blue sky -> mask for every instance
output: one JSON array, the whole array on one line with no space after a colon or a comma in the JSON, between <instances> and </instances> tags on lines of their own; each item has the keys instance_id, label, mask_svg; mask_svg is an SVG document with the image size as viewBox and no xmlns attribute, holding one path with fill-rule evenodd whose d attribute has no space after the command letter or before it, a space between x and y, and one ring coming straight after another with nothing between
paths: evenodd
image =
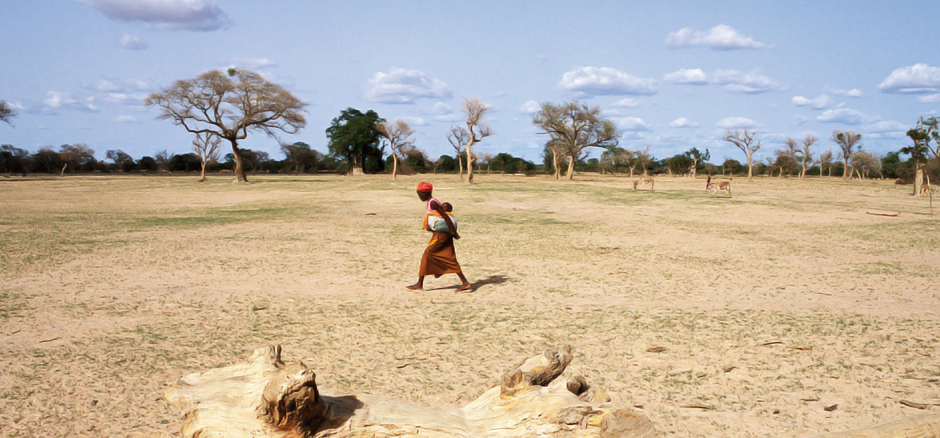
<instances>
[{"instance_id":1,"label":"blue sky","mask_svg":"<svg viewBox=\"0 0 940 438\"><path fill-rule=\"evenodd\" d=\"M829 150L832 130L860 131L864 150L883 154L909 144L904 134L922 116L936 115L940 100L940 27L933 26L935 1L720 1L716 2L538 1L359 1L97 0L2 0L4 41L0 46L0 96L20 112L12 127L0 123L0 142L36 152L40 147L85 142L103 159L107 150L120 149L137 158L164 150L174 153L189 153L192 136L170 122L155 120L157 109L142 106L145 96L210 69L247 68L286 88L306 103L307 127L295 135L281 135L282 142L304 141L326 152L325 130L343 108L372 109L386 119L404 118L417 130L416 145L431 157L454 153L446 139L450 127L461 122L462 97L478 97L493 106L487 118L494 134L478 146L481 153L509 152L538 162L546 139L531 124L531 113L539 103L578 99L601 107L623 132L621 147L648 150L659 159L693 148L710 149L713 163L729 158L744 161L742 153L720 139L726 129L753 127L764 144L760 154L769 157L787 136L800 139L809 131L820 137L816 151ZM277 140L256 132L242 145L281 158Z\"/></svg>"}]
</instances>

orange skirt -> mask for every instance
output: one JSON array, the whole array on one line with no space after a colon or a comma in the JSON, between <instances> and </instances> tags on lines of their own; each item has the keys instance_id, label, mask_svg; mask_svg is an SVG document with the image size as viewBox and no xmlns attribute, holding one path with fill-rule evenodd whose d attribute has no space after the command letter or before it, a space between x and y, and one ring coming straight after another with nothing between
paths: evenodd
<instances>
[{"instance_id":1,"label":"orange skirt","mask_svg":"<svg viewBox=\"0 0 940 438\"><path fill-rule=\"evenodd\" d=\"M437 232L433 232L432 237L422 257L419 272L419 276L433 275L436 277L446 274L454 274L461 273L462 271L456 258L453 236L447 233Z\"/></svg>"}]
</instances>

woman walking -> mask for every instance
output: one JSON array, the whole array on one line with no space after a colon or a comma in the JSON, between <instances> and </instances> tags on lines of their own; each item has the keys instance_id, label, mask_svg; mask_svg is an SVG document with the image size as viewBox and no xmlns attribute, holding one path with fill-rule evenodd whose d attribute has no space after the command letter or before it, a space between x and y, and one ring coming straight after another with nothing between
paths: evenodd
<instances>
[{"instance_id":1,"label":"woman walking","mask_svg":"<svg viewBox=\"0 0 940 438\"><path fill-rule=\"evenodd\" d=\"M432 197L433 186L426 182L420 182L417 188L417 194L420 200L426 202L426 208L428 215L433 215L441 218L446 222L449 232L433 231L428 223L427 216L424 222L425 230L432 232L432 237L421 258L418 281L414 284L406 287L409 291L422 291L425 276L433 275L437 278L445 274L457 274L462 283L455 292L463 292L471 290L472 286L463 274L456 257L454 241L460 237L451 219L440 202Z\"/></svg>"}]
</instances>

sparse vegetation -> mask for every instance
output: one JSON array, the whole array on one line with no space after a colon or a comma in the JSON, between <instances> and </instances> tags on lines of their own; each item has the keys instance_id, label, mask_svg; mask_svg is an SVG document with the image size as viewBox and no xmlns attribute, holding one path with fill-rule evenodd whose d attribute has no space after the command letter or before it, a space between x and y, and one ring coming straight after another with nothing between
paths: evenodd
<instances>
[{"instance_id":1,"label":"sparse vegetation","mask_svg":"<svg viewBox=\"0 0 940 438\"><path fill-rule=\"evenodd\" d=\"M461 222L460 262L481 286L471 295L454 295L448 281L429 279L428 292L419 295L401 290L411 281L427 237L418 228L423 206L413 200L414 176L400 175L397 180L368 175L353 180L331 176L258 176L250 187L213 179L199 185L192 177L83 177L0 183L0 336L4 369L0 373L0 422L7 437L56 436L173 435L182 419L161 397L166 384L187 373L242 361L253 348L282 343L291 360L302 359L315 371L324 394L375 393L423 404L462 406L492 384L521 357L570 343L577 358L571 372L581 373L627 405L639 405L666 436L798 436L892 420L911 413L898 399L939 404L940 319L930 311L940 299L933 288L940 266L938 224L905 188L883 181L767 180L736 182L734 199L716 201L702 191L702 180L661 179L655 192L631 191L632 178L595 176L560 186L548 177L477 176L473 188L448 175L432 179L442 200L451 201ZM903 212L896 219L866 215L868 208ZM822 408L838 403L836 415ZM909 240L912 230L925 239Z\"/></svg>"}]
</instances>

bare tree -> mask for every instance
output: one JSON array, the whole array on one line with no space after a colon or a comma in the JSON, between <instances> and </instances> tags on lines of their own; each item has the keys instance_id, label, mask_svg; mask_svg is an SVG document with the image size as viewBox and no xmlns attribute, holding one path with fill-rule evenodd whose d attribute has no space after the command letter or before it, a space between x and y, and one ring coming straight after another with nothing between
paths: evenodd
<instances>
[{"instance_id":1,"label":"bare tree","mask_svg":"<svg viewBox=\"0 0 940 438\"><path fill-rule=\"evenodd\" d=\"M453 126L447 137L448 141L455 150L455 154L458 160L458 170L461 180L463 180L463 159L461 155L465 150L466 145L469 143L470 136L466 129L458 126Z\"/></svg>"},{"instance_id":2,"label":"bare tree","mask_svg":"<svg viewBox=\"0 0 940 438\"><path fill-rule=\"evenodd\" d=\"M753 130L749 132L747 128L740 130L726 130L723 140L732 143L746 155L748 166L748 177L750 182L753 176L754 156L756 152L761 148L761 141L754 142L756 131Z\"/></svg>"},{"instance_id":3,"label":"bare tree","mask_svg":"<svg viewBox=\"0 0 940 438\"><path fill-rule=\"evenodd\" d=\"M804 179L808 168L813 162L813 153L811 150L812 145L818 141L818 137L808 132L802 141L800 146L796 152L797 157L801 163L800 179Z\"/></svg>"},{"instance_id":4,"label":"bare tree","mask_svg":"<svg viewBox=\"0 0 940 438\"><path fill-rule=\"evenodd\" d=\"M704 162L710 159L710 153L707 148L704 153L700 152L698 149L694 147L688 151L684 153L685 156L692 160L692 165L690 168L689 174L692 179L695 179L697 174L697 166L700 161Z\"/></svg>"},{"instance_id":5,"label":"bare tree","mask_svg":"<svg viewBox=\"0 0 940 438\"><path fill-rule=\"evenodd\" d=\"M393 165L392 178L397 179L398 164L399 160L404 159L406 147L413 145L413 139L410 137L416 132L403 120L397 119L393 122L382 121L378 124L377 128L380 134L388 144L393 160Z\"/></svg>"},{"instance_id":6,"label":"bare tree","mask_svg":"<svg viewBox=\"0 0 940 438\"><path fill-rule=\"evenodd\" d=\"M201 176L198 182L204 182L207 180L206 175L206 169L207 165L216 162L220 156L220 148L221 140L216 134L199 132L195 136L192 149L200 159L201 163Z\"/></svg>"},{"instance_id":7,"label":"bare tree","mask_svg":"<svg viewBox=\"0 0 940 438\"><path fill-rule=\"evenodd\" d=\"M16 110L4 100L0 100L0 120L12 126L11 118L18 116L18 114Z\"/></svg>"},{"instance_id":8,"label":"bare tree","mask_svg":"<svg viewBox=\"0 0 940 438\"><path fill-rule=\"evenodd\" d=\"M603 117L599 106L590 107L585 103L573 101L557 105L549 103L543 103L540 110L533 116L533 123L543 131L539 133L547 134L553 139L560 140L555 144L562 149L568 160L567 180L573 180L574 165L588 154L586 148L595 147L601 147L608 148L616 146L620 135L613 122Z\"/></svg>"},{"instance_id":9,"label":"bare tree","mask_svg":"<svg viewBox=\"0 0 940 438\"><path fill-rule=\"evenodd\" d=\"M487 103L480 99L476 98L466 98L465 96L463 111L466 116L466 128L459 127L459 144L462 144L466 155L467 182L473 184L473 174L474 156L472 152L472 146L487 137L491 135L490 127L482 120L490 107Z\"/></svg>"},{"instance_id":10,"label":"bare tree","mask_svg":"<svg viewBox=\"0 0 940 438\"><path fill-rule=\"evenodd\" d=\"M194 79L177 81L174 85L160 92L151 94L146 100L146 105L159 107L163 112L156 118L170 120L192 133L212 134L231 143L235 164L236 182L247 182L245 164L237 141L247 138L248 132L261 130L274 138L277 130L292 135L304 127L306 122L301 112L305 104L279 85L269 82L256 73L246 70L228 69L228 76L217 70L207 72Z\"/></svg>"},{"instance_id":11,"label":"bare tree","mask_svg":"<svg viewBox=\"0 0 940 438\"><path fill-rule=\"evenodd\" d=\"M852 155L850 162L859 179L865 179L865 177L873 173L882 174L881 158L875 154L863 151L858 151Z\"/></svg>"},{"instance_id":12,"label":"bare tree","mask_svg":"<svg viewBox=\"0 0 940 438\"><path fill-rule=\"evenodd\" d=\"M552 164L554 172L554 179L560 179L561 170L560 166L565 154L565 150L562 139L552 138L547 142L546 147L552 154Z\"/></svg>"},{"instance_id":13,"label":"bare tree","mask_svg":"<svg viewBox=\"0 0 940 438\"><path fill-rule=\"evenodd\" d=\"M649 145L647 147L641 150L637 150L634 154L635 162L634 160L634 165L639 165L643 170L643 176L648 176L648 170L649 166L652 161L653 157L649 152ZM632 172L631 175L632 178Z\"/></svg>"},{"instance_id":14,"label":"bare tree","mask_svg":"<svg viewBox=\"0 0 940 438\"><path fill-rule=\"evenodd\" d=\"M831 174L833 159L833 153L831 149L821 154L818 161L817 161L820 167L820 177L822 177L822 172L824 169L828 169L827 178L831 178Z\"/></svg>"},{"instance_id":15,"label":"bare tree","mask_svg":"<svg viewBox=\"0 0 940 438\"><path fill-rule=\"evenodd\" d=\"M72 165L72 172L75 172L79 166L94 161L94 151L86 143L77 143L73 145L62 145L60 149L59 155L63 163L60 176L63 176L68 166Z\"/></svg>"},{"instance_id":16,"label":"bare tree","mask_svg":"<svg viewBox=\"0 0 940 438\"><path fill-rule=\"evenodd\" d=\"M850 160L856 146L862 146L858 143L861 139L862 135L851 131L837 131L837 130L832 133L831 139L841 150L841 156L844 165L843 178L841 179L845 180L851 177L850 164L849 160Z\"/></svg>"}]
</instances>

